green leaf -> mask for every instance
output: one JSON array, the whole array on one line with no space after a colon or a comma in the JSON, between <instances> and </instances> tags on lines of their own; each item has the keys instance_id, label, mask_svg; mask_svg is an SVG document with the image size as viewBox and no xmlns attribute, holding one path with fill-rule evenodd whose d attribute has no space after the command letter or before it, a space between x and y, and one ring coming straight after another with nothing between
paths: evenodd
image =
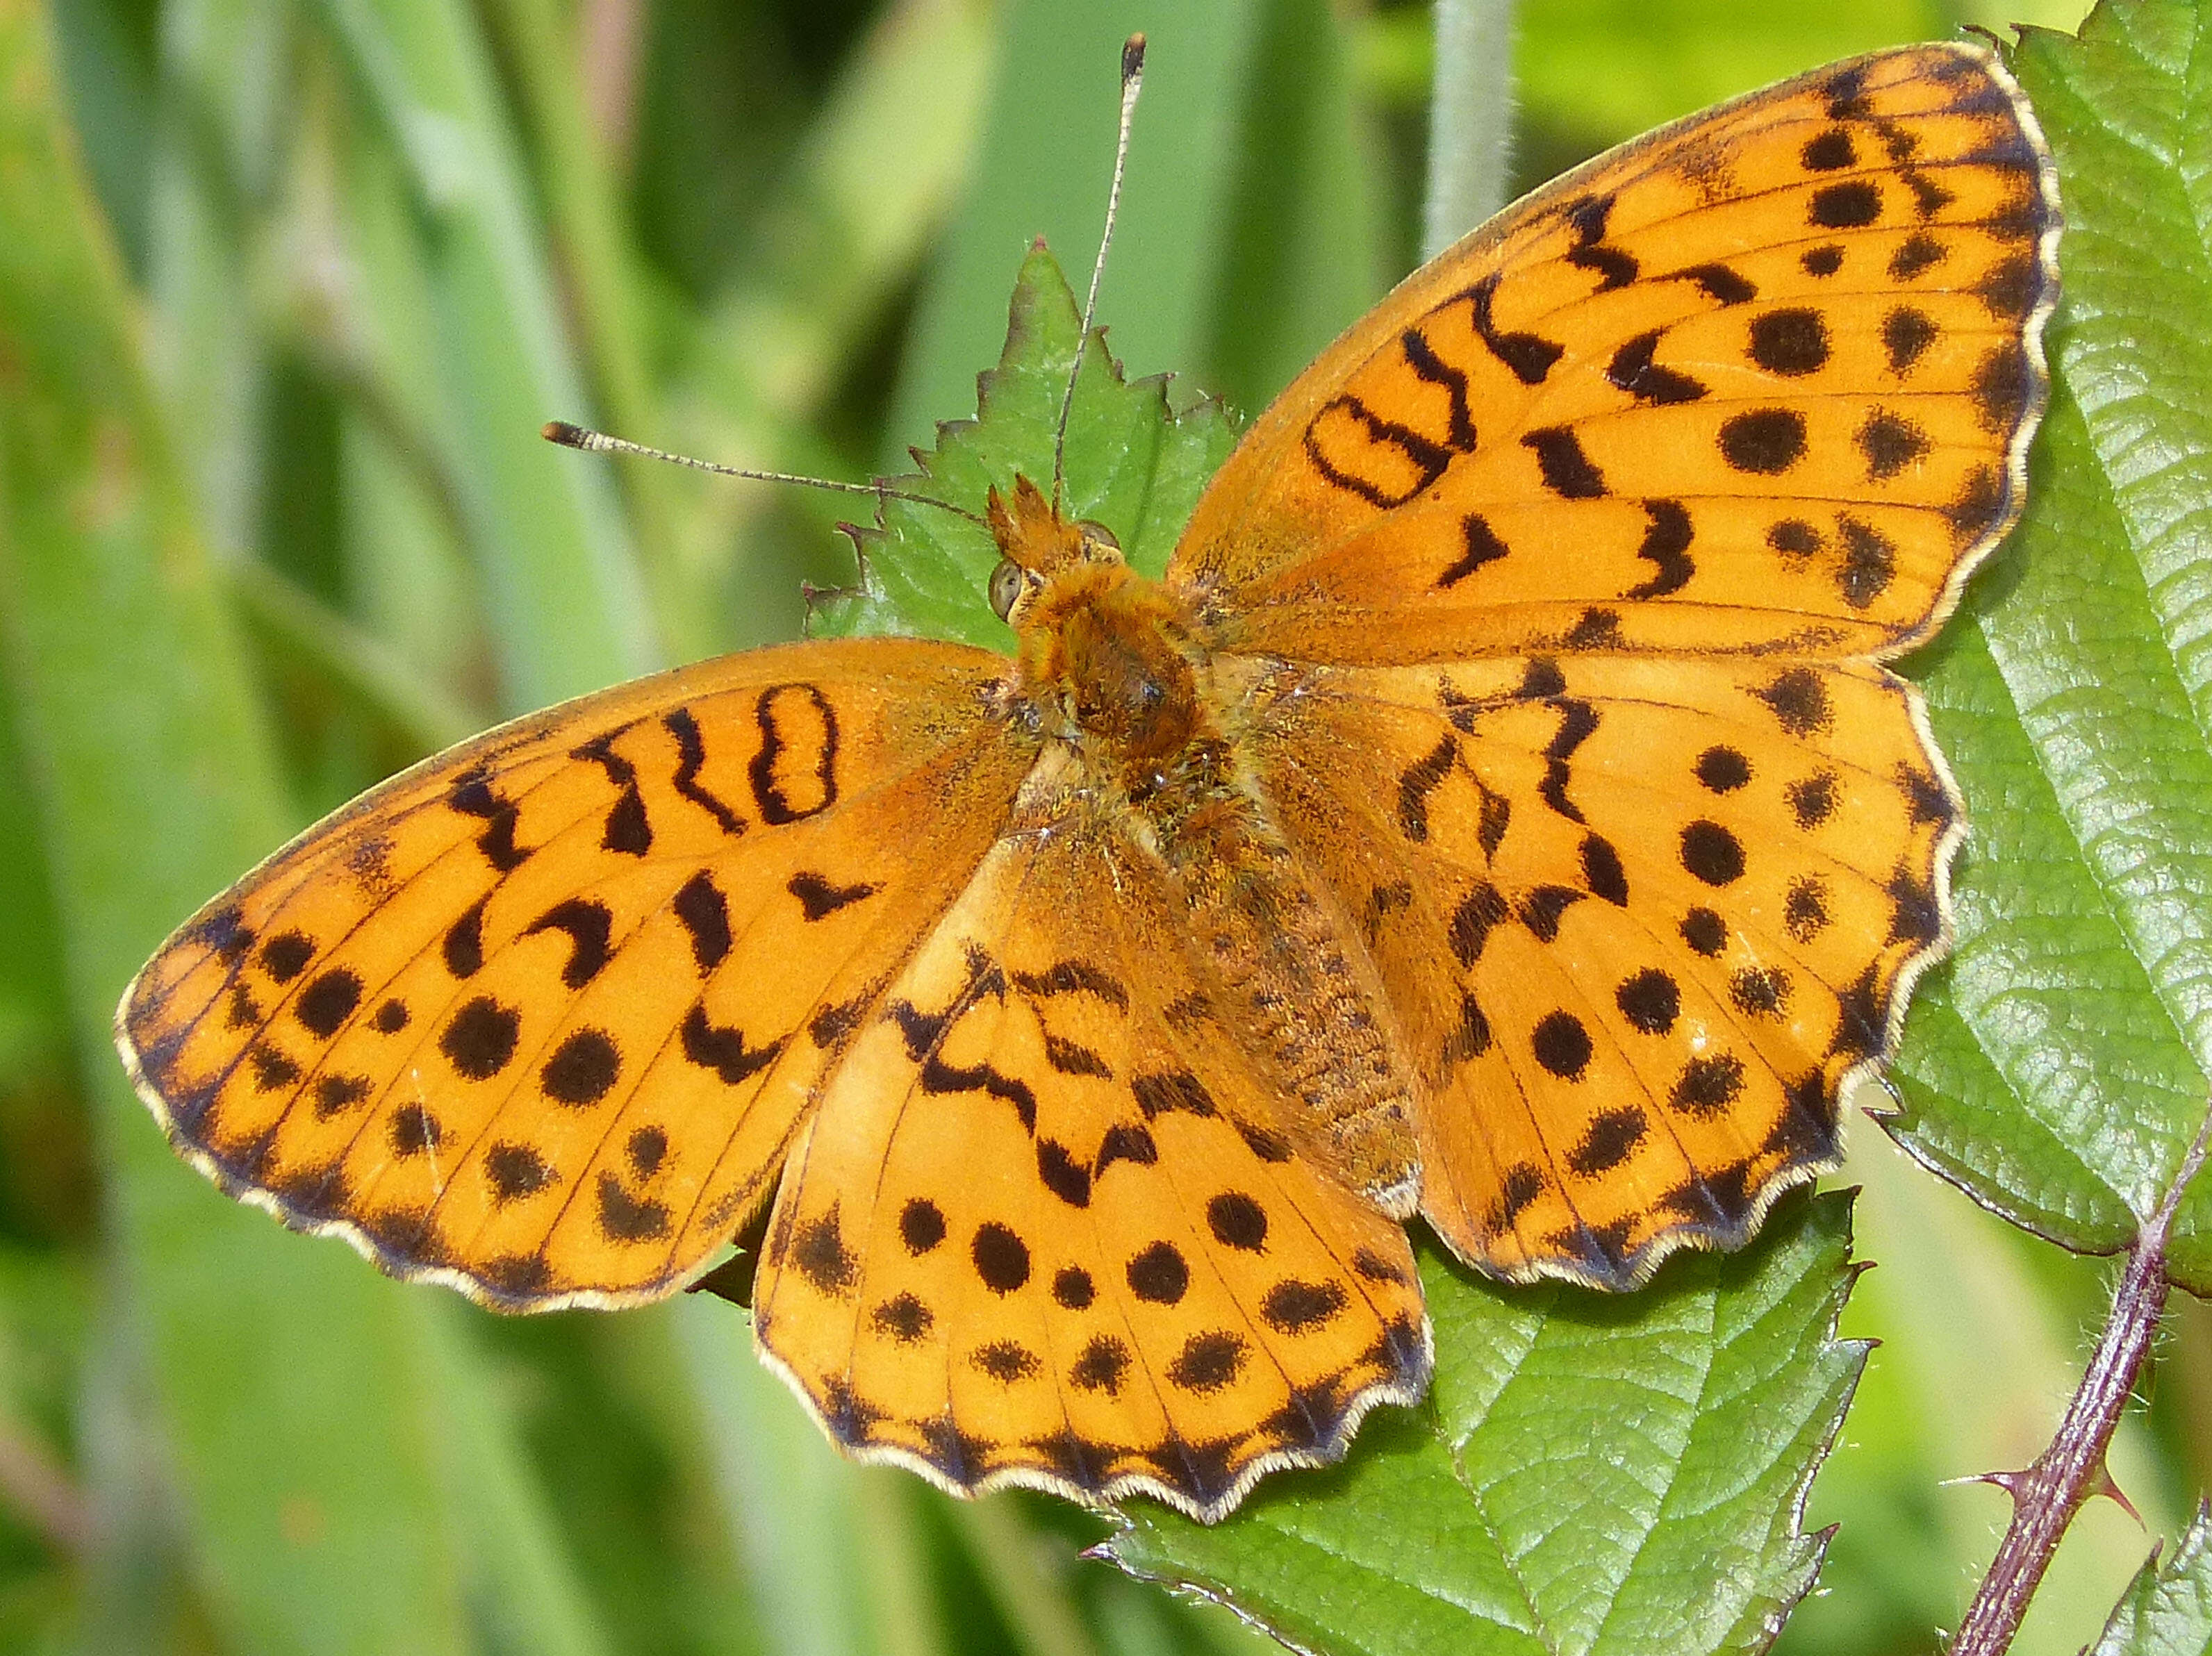
<instances>
[{"instance_id":1,"label":"green leaf","mask_svg":"<svg viewBox=\"0 0 2212 1656\"><path fill-rule=\"evenodd\" d=\"M1759 1247L1737 1256L1681 1258L1635 1296L1609 1296L1559 1286L1515 1290L1475 1281L1430 1249L1422 1272L1437 1331L1437 1380L1425 1406L1370 1419L1342 1469L1271 1479L1230 1520L1208 1530L1151 1505L1133 1506L1104 1552L1132 1572L1216 1597L1295 1646L1351 1656L1444 1650L1553 1656L1762 1650L1814 1579L1824 1543L1797 1525L1803 1493L1840 1424L1867 1348L1832 1336L1850 1286L1848 1198L1834 1195L1784 1203Z\"/></svg>"},{"instance_id":2,"label":"green leaf","mask_svg":"<svg viewBox=\"0 0 2212 1656\"><path fill-rule=\"evenodd\" d=\"M2031 30L2014 56L2057 158L2066 207L2062 309L2050 332L2052 399L2033 457L2027 518L1940 642L1917 660L1937 737L1965 791L1972 835L1954 886L1959 950L1914 1004L1899 1074L1906 1106L1889 1128L1914 1156L2013 1221L2075 1250L2105 1253L2125 1247L2160 1196L2204 1113L2212 1060L2212 343L2202 324L2212 309L2212 32L2186 0L2134 0L2100 6L2075 39ZM2173 1233L2172 1274L2200 1291L2212 1287L2212 1192L2199 1183Z\"/></svg>"},{"instance_id":3,"label":"green leaf","mask_svg":"<svg viewBox=\"0 0 2212 1656\"><path fill-rule=\"evenodd\" d=\"M1132 566L1149 575L1158 576L1206 481L1226 458L1235 434L1219 404L1207 401L1179 416L1169 405L1164 376L1127 382L1095 330L1084 357L1067 428L1066 499L1074 517L1099 521L1115 534ZM896 488L981 515L992 487L1007 489L1018 474L1049 490L1054 471L1054 435L1081 318L1074 296L1052 255L1039 246L1024 261L1013 295L1006 342L998 367L978 376L978 416L940 424L936 447L916 454L920 473L891 480ZM817 632L831 636L912 632L1010 651L1013 635L988 608L985 590L999 555L988 530L952 513L895 498L885 502L877 531L855 532L863 556L858 588L825 599L817 611Z\"/></svg>"},{"instance_id":4,"label":"green leaf","mask_svg":"<svg viewBox=\"0 0 2212 1656\"><path fill-rule=\"evenodd\" d=\"M2130 1586L2089 1656L2199 1656L2212 1647L2212 1507L2202 1502L2170 1559L2161 1562L2155 1550Z\"/></svg>"}]
</instances>

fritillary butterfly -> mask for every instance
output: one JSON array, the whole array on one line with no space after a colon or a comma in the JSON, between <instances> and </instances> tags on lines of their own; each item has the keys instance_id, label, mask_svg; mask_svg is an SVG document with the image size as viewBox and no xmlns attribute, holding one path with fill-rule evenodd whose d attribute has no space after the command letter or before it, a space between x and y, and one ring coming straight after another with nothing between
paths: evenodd
<instances>
[{"instance_id":1,"label":"fritillary butterfly","mask_svg":"<svg viewBox=\"0 0 2212 1656\"><path fill-rule=\"evenodd\" d=\"M1954 43L1883 52L1793 79L1632 142L1528 197L1406 281L1266 410L1207 488L1159 582L1023 476L1000 478L988 514L1002 562L985 591L1017 652L886 638L765 648L627 685L505 726L390 780L284 848L184 926L130 987L118 1017L125 1059L181 1154L231 1192L501 1311L640 1304L690 1283L767 1208L754 1310L759 1347L848 1452L904 1463L960 1494L1012 1481L1103 1501L1139 1490L1213 1520L1270 1467L1335 1459L1368 1408L1423 1393L1431 1344L1404 1222L1418 1213L1461 1260L1496 1277L1632 1288L1676 1247L1740 1244L1778 1192L1832 1165L1844 1102L1893 1048L1911 980L1942 950L1960 807L1911 687L1878 664L1929 636L2020 508L2055 288L2056 185L2029 107L1990 50Z\"/></svg>"}]
</instances>

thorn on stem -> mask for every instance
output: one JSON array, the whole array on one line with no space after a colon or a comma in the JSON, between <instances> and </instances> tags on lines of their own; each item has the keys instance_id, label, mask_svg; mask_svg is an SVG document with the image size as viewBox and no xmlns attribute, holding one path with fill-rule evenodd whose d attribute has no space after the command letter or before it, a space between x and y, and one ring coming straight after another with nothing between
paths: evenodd
<instances>
[{"instance_id":1,"label":"thorn on stem","mask_svg":"<svg viewBox=\"0 0 2212 1656\"><path fill-rule=\"evenodd\" d=\"M2085 1497L2105 1496L2114 1501L2142 1527L2148 1529L2148 1526L2139 1511L2112 1477L2107 1467L2100 1464L2093 1475Z\"/></svg>"}]
</instances>

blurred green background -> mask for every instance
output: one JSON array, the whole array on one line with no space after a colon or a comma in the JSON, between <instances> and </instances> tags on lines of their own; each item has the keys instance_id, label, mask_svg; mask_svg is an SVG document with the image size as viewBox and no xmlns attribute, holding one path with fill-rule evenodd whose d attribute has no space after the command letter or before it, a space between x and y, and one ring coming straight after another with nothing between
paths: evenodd
<instances>
[{"instance_id":1,"label":"blurred green background","mask_svg":"<svg viewBox=\"0 0 2212 1656\"><path fill-rule=\"evenodd\" d=\"M130 969L178 918L289 833L388 771L492 719L663 664L795 634L804 587L850 576L836 500L556 453L535 432L557 415L735 463L861 478L971 408L1023 248L1042 233L1079 277L1094 251L1110 156L1118 41L1146 28L1152 62L1102 317L1127 365L1254 409L1419 257L1434 53L1426 5L1292 0L0 0L0 1651L1018 1653L1058 1656L1256 1648L1226 1611L1178 1602L1075 1556L1099 1520L1041 1498L953 1503L902 1474L846 1468L750 1354L741 1313L703 1295L645 1313L501 1321L234 1209L169 1158L108 1052L105 1016ZM2103 1306L2109 1270L2021 1237L1918 1170L1863 1122L1853 1135L1863 1280L1844 1331L1882 1340L1807 1522L1842 1522L1823 1586L1784 1635L1795 1653L1923 1652L1956 1616L2006 1516L1998 1491L1941 1482L2029 1461L2049 1433ZM1808 6L1800 0L1534 0L1512 15L1515 190L1654 123L1832 57L1977 24L2075 24L2078 0ZM2212 1313L2183 1295L2113 1471L2158 1534L2212 1481ZM2150 1538L2104 1502L2076 1525L2017 1649L2070 1652L2092 1637Z\"/></svg>"}]
</instances>

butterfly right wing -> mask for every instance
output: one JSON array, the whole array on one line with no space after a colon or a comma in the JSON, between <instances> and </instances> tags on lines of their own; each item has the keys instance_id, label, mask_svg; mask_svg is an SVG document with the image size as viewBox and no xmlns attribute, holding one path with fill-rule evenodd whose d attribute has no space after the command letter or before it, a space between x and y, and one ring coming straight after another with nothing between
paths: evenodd
<instances>
[{"instance_id":1,"label":"butterfly right wing","mask_svg":"<svg viewBox=\"0 0 2212 1656\"><path fill-rule=\"evenodd\" d=\"M875 639L763 649L639 682L513 723L398 776L300 837L185 925L125 992L117 1031L126 1065L179 1150L223 1187L306 1231L339 1233L393 1275L434 1277L507 1311L649 1301L688 1281L762 1201L817 1084L852 1042L861 1010L966 883L1001 829L1038 744L1000 706L1005 658L960 646Z\"/></svg>"}]
</instances>

